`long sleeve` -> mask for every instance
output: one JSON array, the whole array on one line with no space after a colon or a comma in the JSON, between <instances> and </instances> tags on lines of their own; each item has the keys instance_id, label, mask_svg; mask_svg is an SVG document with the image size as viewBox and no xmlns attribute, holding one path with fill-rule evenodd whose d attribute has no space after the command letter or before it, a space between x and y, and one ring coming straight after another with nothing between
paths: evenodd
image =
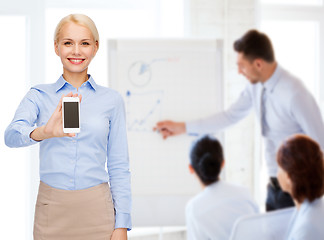
<instances>
[{"instance_id":1,"label":"long sleeve","mask_svg":"<svg viewBox=\"0 0 324 240\"><path fill-rule=\"evenodd\" d=\"M122 98L119 96L116 100L116 105L114 115L110 122L110 130L108 138L108 156L107 165L109 176L113 200L116 212L116 221L115 228L126 228L131 229L131 200L130 177L129 164L128 149L126 128L126 124L124 104Z\"/></svg>"},{"instance_id":2,"label":"long sleeve","mask_svg":"<svg viewBox=\"0 0 324 240\"><path fill-rule=\"evenodd\" d=\"M292 99L291 104L291 111L293 116L296 120L300 126L300 127L304 133L316 141L320 144L322 150L324 150L324 126L322 116L319 108L315 100L312 95L308 92L304 91L301 95L298 91Z\"/></svg>"},{"instance_id":3,"label":"long sleeve","mask_svg":"<svg viewBox=\"0 0 324 240\"><path fill-rule=\"evenodd\" d=\"M17 109L14 117L12 121L5 131L5 144L9 147L15 148L19 147L23 147L31 145L37 143L37 142L30 138L30 133L36 128L35 124L39 110L36 103L34 99L35 97L35 90L30 90L23 99Z\"/></svg>"},{"instance_id":4,"label":"long sleeve","mask_svg":"<svg viewBox=\"0 0 324 240\"><path fill-rule=\"evenodd\" d=\"M236 123L248 115L252 108L252 99L250 86L248 85L245 89L240 95L238 99L225 111L220 112L203 119L199 119L194 121L186 122L187 133L198 133L202 134L209 133L215 133L228 127Z\"/></svg>"}]
</instances>

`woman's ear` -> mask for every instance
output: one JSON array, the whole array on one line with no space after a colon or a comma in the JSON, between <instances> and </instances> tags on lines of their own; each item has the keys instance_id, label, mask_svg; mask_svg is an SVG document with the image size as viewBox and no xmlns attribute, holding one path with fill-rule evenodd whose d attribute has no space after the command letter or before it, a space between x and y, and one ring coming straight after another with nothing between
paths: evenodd
<instances>
[{"instance_id":1,"label":"woman's ear","mask_svg":"<svg viewBox=\"0 0 324 240\"><path fill-rule=\"evenodd\" d=\"M188 165L188 166L190 174L196 173L195 172L195 171L191 164Z\"/></svg>"},{"instance_id":2,"label":"woman's ear","mask_svg":"<svg viewBox=\"0 0 324 240\"><path fill-rule=\"evenodd\" d=\"M58 44L55 40L54 42L54 46L56 55L59 56Z\"/></svg>"},{"instance_id":3,"label":"woman's ear","mask_svg":"<svg viewBox=\"0 0 324 240\"><path fill-rule=\"evenodd\" d=\"M95 44L94 56L93 57L95 56L99 48L99 43L97 40Z\"/></svg>"},{"instance_id":4,"label":"woman's ear","mask_svg":"<svg viewBox=\"0 0 324 240\"><path fill-rule=\"evenodd\" d=\"M290 191L292 190L292 181L288 174L287 173L286 182L286 183Z\"/></svg>"},{"instance_id":5,"label":"woman's ear","mask_svg":"<svg viewBox=\"0 0 324 240\"><path fill-rule=\"evenodd\" d=\"M293 184L291 179L288 174L287 175L284 181L285 181L285 192L288 192L291 196L293 199Z\"/></svg>"}]
</instances>

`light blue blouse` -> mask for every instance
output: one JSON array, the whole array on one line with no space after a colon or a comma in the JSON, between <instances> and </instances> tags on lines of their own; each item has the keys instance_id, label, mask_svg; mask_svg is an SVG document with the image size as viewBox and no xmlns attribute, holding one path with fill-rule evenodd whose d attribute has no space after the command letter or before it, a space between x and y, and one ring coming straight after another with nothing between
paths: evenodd
<instances>
[{"instance_id":1,"label":"light blue blouse","mask_svg":"<svg viewBox=\"0 0 324 240\"><path fill-rule=\"evenodd\" d=\"M188 202L186 209L187 239L190 240L228 240L230 236L232 228L236 220L240 217L258 212L258 208L257 205L252 198L248 189L221 181L219 181L208 186L200 193Z\"/></svg>"},{"instance_id":2,"label":"light blue blouse","mask_svg":"<svg viewBox=\"0 0 324 240\"><path fill-rule=\"evenodd\" d=\"M131 228L131 196L129 163L125 116L124 104L121 96L115 90L97 85L89 74L89 79L77 89L63 79L63 75L54 84L44 84L32 87L21 102L12 121L5 131L5 144L10 147L23 147L38 143L30 138L30 134L35 128L46 124L57 106L62 95L71 92L81 94L82 100L80 105L81 127L81 132L72 138L68 137L47 139L40 142L40 180L55 188L69 190L76 190L88 188L109 181L116 214L115 228ZM104 169L106 165L109 173Z\"/></svg>"},{"instance_id":3,"label":"light blue blouse","mask_svg":"<svg viewBox=\"0 0 324 240\"><path fill-rule=\"evenodd\" d=\"M288 227L286 236L286 240L324 240L324 198L319 198L310 203L308 200L304 201L298 211L296 208L291 219Z\"/></svg>"}]
</instances>

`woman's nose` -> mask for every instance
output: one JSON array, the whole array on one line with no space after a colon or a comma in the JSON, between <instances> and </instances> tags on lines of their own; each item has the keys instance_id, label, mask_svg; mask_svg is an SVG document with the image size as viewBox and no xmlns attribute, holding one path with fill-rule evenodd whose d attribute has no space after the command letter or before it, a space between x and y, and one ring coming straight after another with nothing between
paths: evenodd
<instances>
[{"instance_id":1,"label":"woman's nose","mask_svg":"<svg viewBox=\"0 0 324 240\"><path fill-rule=\"evenodd\" d=\"M80 49L78 44L75 44L73 47L73 54L78 55L80 54Z\"/></svg>"}]
</instances>

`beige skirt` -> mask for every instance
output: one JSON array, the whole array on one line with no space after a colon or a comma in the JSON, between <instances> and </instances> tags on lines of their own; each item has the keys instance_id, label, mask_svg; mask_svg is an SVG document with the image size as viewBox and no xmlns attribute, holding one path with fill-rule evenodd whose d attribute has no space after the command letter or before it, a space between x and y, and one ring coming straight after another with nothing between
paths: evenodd
<instances>
[{"instance_id":1,"label":"beige skirt","mask_svg":"<svg viewBox=\"0 0 324 240\"><path fill-rule=\"evenodd\" d=\"M109 240L114 229L115 221L114 208L108 183L104 183L84 190L63 190L53 188L42 182L40 182L39 191L35 210L34 231L34 240Z\"/></svg>"}]
</instances>

